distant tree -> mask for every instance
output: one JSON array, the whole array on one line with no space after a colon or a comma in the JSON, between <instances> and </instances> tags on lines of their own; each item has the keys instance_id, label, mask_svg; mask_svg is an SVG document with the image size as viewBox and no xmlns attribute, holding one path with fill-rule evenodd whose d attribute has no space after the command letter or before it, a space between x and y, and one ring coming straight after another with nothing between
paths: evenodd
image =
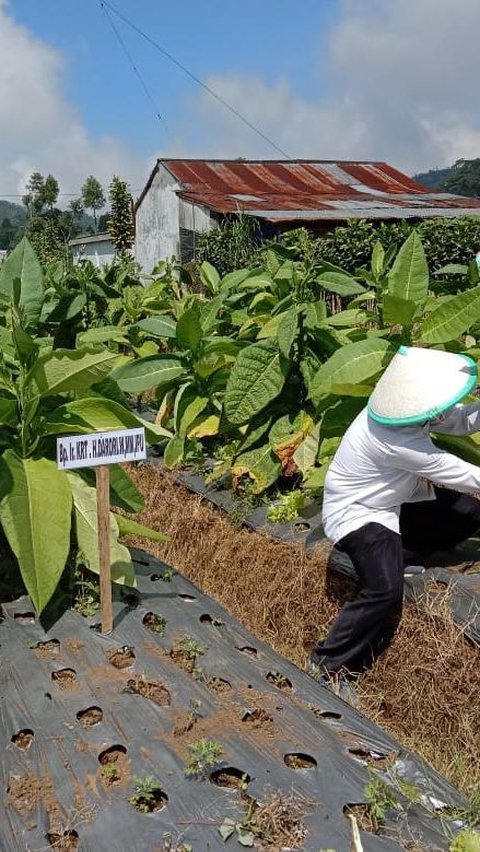
<instances>
[{"instance_id":1,"label":"distant tree","mask_svg":"<svg viewBox=\"0 0 480 852\"><path fill-rule=\"evenodd\" d=\"M109 211L99 216L98 222L98 226L99 232L104 232L108 230L108 223L111 215Z\"/></svg>"},{"instance_id":2,"label":"distant tree","mask_svg":"<svg viewBox=\"0 0 480 852\"><path fill-rule=\"evenodd\" d=\"M49 174L45 179L43 186L40 192L40 198L43 206L47 206L51 214L58 200L59 190L59 183L53 175Z\"/></svg>"},{"instance_id":3,"label":"distant tree","mask_svg":"<svg viewBox=\"0 0 480 852\"><path fill-rule=\"evenodd\" d=\"M13 225L9 218L5 217L0 224L0 250L9 250L14 246L16 241L15 238L19 230L18 226Z\"/></svg>"},{"instance_id":4,"label":"distant tree","mask_svg":"<svg viewBox=\"0 0 480 852\"><path fill-rule=\"evenodd\" d=\"M84 211L84 207L83 202L81 198L76 198L69 202L69 210L74 220L79 220L82 218Z\"/></svg>"},{"instance_id":5,"label":"distant tree","mask_svg":"<svg viewBox=\"0 0 480 852\"><path fill-rule=\"evenodd\" d=\"M442 183L442 188L447 191L456 194L472 197L480 198L480 158L470 160L461 159L456 161L450 172L450 175Z\"/></svg>"},{"instance_id":6,"label":"distant tree","mask_svg":"<svg viewBox=\"0 0 480 852\"><path fill-rule=\"evenodd\" d=\"M89 176L86 180L81 189L81 197L85 208L93 210L95 229L97 229L97 220L96 213L105 206L106 200L101 183L93 176Z\"/></svg>"},{"instance_id":7,"label":"distant tree","mask_svg":"<svg viewBox=\"0 0 480 852\"><path fill-rule=\"evenodd\" d=\"M25 186L25 193L22 198L22 202L27 209L27 212L30 217L41 212L43 207L43 201L42 194L45 183L44 177L38 172L32 173Z\"/></svg>"},{"instance_id":8,"label":"distant tree","mask_svg":"<svg viewBox=\"0 0 480 852\"><path fill-rule=\"evenodd\" d=\"M132 209L132 200L128 184L117 176L114 176L109 187L109 199L111 211L107 226L116 250L119 255L126 256L130 254L134 241L134 225Z\"/></svg>"}]
</instances>

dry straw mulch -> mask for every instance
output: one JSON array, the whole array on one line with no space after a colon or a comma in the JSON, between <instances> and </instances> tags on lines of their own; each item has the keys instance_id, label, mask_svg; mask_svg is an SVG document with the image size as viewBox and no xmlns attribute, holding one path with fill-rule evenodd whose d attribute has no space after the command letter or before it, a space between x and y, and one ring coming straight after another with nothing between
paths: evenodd
<instances>
[{"instance_id":1,"label":"dry straw mulch","mask_svg":"<svg viewBox=\"0 0 480 852\"><path fill-rule=\"evenodd\" d=\"M181 572L223 605L250 630L302 668L307 650L324 634L350 589L342 582L333 582L327 576L328 544L320 546L308 555L301 546L272 542L268 537L236 526L227 515L175 483L172 477L148 466L129 470L146 499L147 507L139 520L170 535L170 542L160 543L132 538L133 543L148 550ZM373 669L361 678L359 687L363 712L410 749L415 750L465 794L471 794L480 781L480 709L479 654L453 623L446 604L447 593L431 593L419 605L407 604L400 628L391 647L377 662Z\"/></svg>"}]
</instances>

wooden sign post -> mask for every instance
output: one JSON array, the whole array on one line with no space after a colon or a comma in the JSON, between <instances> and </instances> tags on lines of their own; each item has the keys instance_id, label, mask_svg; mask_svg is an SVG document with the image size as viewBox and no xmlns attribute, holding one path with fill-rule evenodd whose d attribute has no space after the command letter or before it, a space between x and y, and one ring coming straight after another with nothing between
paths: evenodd
<instances>
[{"instance_id":1,"label":"wooden sign post","mask_svg":"<svg viewBox=\"0 0 480 852\"><path fill-rule=\"evenodd\" d=\"M142 427L138 428L64 437L57 439L57 467L62 470L95 466L96 470L97 524L100 588L101 622L102 633L110 633L113 629L112 586L111 577L110 528L110 502L109 465L117 463L146 459L145 431Z\"/></svg>"}]
</instances>

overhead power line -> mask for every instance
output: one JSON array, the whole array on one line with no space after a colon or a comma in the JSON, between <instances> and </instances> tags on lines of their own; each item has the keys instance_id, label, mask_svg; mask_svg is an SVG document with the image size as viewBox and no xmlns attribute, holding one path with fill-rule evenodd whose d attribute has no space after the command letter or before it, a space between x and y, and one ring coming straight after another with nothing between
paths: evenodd
<instances>
[{"instance_id":1,"label":"overhead power line","mask_svg":"<svg viewBox=\"0 0 480 852\"><path fill-rule=\"evenodd\" d=\"M162 46L153 39L122 13L106 0L100 0L101 6L108 9L121 20L154 47L165 57L216 100L279 153L288 160L292 157L278 145L268 136L230 104L221 96L199 78Z\"/></svg>"},{"instance_id":2,"label":"overhead power line","mask_svg":"<svg viewBox=\"0 0 480 852\"><path fill-rule=\"evenodd\" d=\"M116 26L105 4L104 0L99 0L103 12L123 50L134 72L137 77L144 92L154 109L155 116L160 121L165 121L153 97L144 80Z\"/></svg>"}]
</instances>

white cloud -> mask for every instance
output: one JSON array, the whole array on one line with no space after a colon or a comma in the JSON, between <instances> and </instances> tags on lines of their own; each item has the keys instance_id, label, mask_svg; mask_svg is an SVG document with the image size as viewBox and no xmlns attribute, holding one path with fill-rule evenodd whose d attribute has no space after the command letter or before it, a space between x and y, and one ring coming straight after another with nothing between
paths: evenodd
<instances>
[{"instance_id":1,"label":"white cloud","mask_svg":"<svg viewBox=\"0 0 480 852\"><path fill-rule=\"evenodd\" d=\"M456 158L480 156L480 88L477 84L478 70L478 34L480 30L480 2L474 0L342 0L340 17L327 37L326 71L323 76L330 84L330 96L308 102L298 97L283 80L270 87L260 80L236 76L215 76L205 82L293 157L381 159L409 171L452 163ZM200 153L221 156L275 156L274 150L231 116L203 92L197 101L196 112L211 132L196 144Z\"/></svg>"},{"instance_id":2,"label":"white cloud","mask_svg":"<svg viewBox=\"0 0 480 852\"><path fill-rule=\"evenodd\" d=\"M63 87L65 68L63 55L47 44L37 39L26 29L14 21L4 0L0 0L0 195L23 192L26 179L35 169L45 174L52 172L59 181L62 193L77 193L88 174L94 174L106 187L114 173L118 173L136 187L144 185L151 161L133 156L121 141L109 136L94 138L89 135L79 114L68 100Z\"/></svg>"}]
</instances>

